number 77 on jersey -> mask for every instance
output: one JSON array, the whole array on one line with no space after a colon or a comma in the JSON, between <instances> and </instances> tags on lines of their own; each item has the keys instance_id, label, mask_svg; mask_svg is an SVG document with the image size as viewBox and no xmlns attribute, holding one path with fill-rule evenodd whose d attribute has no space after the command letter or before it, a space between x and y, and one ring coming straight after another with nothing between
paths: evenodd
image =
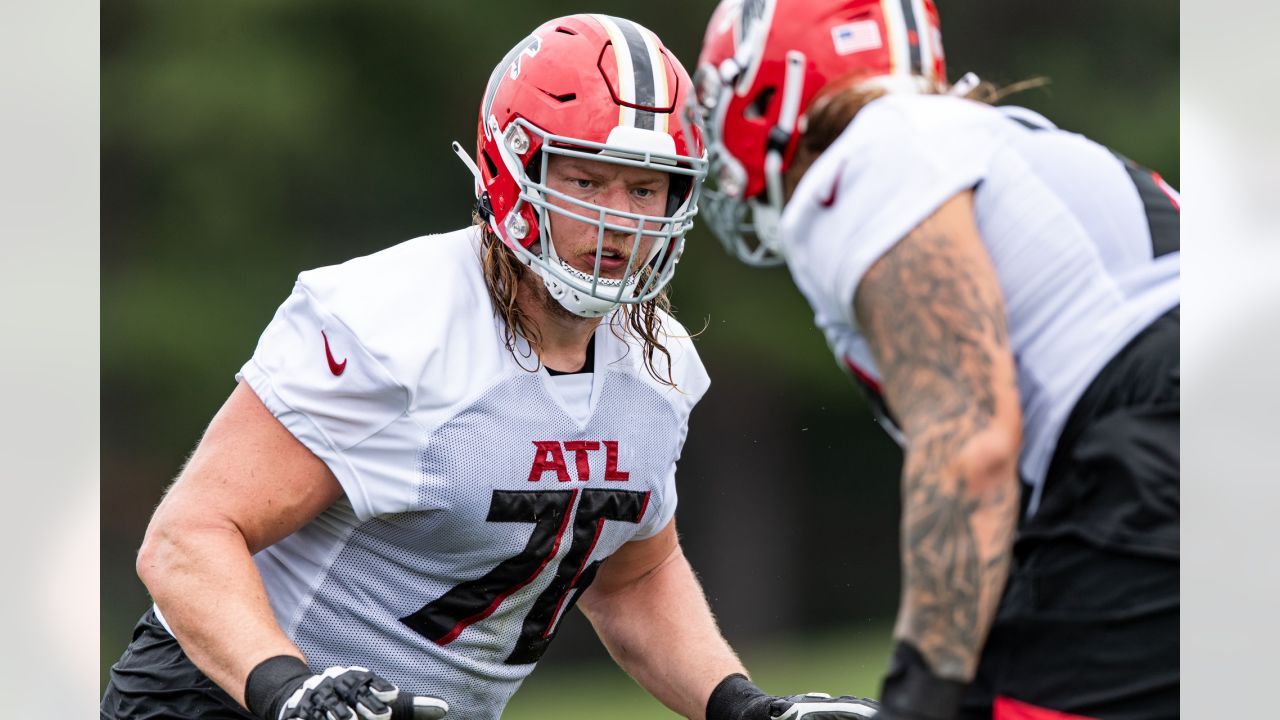
<instances>
[{"instance_id":1,"label":"number 77 on jersey","mask_svg":"<svg viewBox=\"0 0 1280 720\"><path fill-rule=\"evenodd\" d=\"M553 638L561 615L591 583L602 560L588 563L606 521L640 523L650 499L650 492L615 489L581 488L559 490L493 491L487 522L521 522L535 525L523 550L477 579L461 583L417 611L400 619L406 626L439 645L448 645L470 625L489 617L503 601L539 576L559 551L567 530L572 526L569 545L548 587L537 597L524 620L520 635L505 664L536 663ZM560 482L571 481L560 442L554 441L534 441L537 449L528 480L536 483L547 472L554 472ZM601 443L592 441L565 441L563 447L574 454L578 480L587 481L590 477L587 452L599 450ZM605 481L626 481L629 474L617 469L618 441L602 441L606 451Z\"/></svg>"}]
</instances>

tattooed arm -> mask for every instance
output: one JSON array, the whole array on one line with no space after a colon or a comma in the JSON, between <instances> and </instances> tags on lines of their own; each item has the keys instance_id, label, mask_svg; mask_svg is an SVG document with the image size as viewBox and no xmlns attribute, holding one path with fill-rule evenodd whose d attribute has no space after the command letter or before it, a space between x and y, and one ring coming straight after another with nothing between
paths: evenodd
<instances>
[{"instance_id":1,"label":"tattooed arm","mask_svg":"<svg viewBox=\"0 0 1280 720\"><path fill-rule=\"evenodd\" d=\"M1021 441L1021 416L1000 286L974 221L971 190L951 198L875 263L862 278L854 303L858 324L869 343L881 373L885 399L907 439L902 477L903 510L902 527L903 591L894 637L914 645L937 677L962 682L971 680L1006 579L1018 506L1016 467Z\"/></svg>"}]
</instances>

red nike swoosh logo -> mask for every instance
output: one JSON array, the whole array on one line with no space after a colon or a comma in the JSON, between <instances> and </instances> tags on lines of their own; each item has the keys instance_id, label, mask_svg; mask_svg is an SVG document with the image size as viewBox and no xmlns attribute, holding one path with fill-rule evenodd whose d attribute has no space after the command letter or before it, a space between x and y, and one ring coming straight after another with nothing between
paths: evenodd
<instances>
[{"instance_id":1,"label":"red nike swoosh logo","mask_svg":"<svg viewBox=\"0 0 1280 720\"><path fill-rule=\"evenodd\" d=\"M841 175L843 171L843 162L836 174L833 182L827 196L819 199L820 205L825 208L832 207L836 200Z\"/></svg>"},{"instance_id":2,"label":"red nike swoosh logo","mask_svg":"<svg viewBox=\"0 0 1280 720\"><path fill-rule=\"evenodd\" d=\"M326 356L329 368L333 375L340 376L344 371L347 364L347 359L344 359L341 363L337 362L332 354L326 334L322 329L321 334L324 339Z\"/></svg>"}]
</instances>

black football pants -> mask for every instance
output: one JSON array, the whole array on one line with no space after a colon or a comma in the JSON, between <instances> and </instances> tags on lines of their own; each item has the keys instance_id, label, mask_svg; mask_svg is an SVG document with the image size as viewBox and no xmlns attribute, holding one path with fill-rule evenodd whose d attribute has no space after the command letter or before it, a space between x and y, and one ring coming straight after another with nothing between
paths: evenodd
<instances>
[{"instance_id":1,"label":"black football pants","mask_svg":"<svg viewBox=\"0 0 1280 720\"><path fill-rule=\"evenodd\" d=\"M206 676L190 661L177 642L160 623L152 610L148 610L134 628L133 639L118 662L111 668L109 681L100 708L101 720L257 720Z\"/></svg>"},{"instance_id":2,"label":"black football pants","mask_svg":"<svg viewBox=\"0 0 1280 720\"><path fill-rule=\"evenodd\" d=\"M1179 363L1179 309L1175 308L1149 326L1112 359L1081 397L1066 423L1048 473L1039 509L1018 531L1009 581L961 715L964 719L1027 720L1064 717L1041 709L1105 720L1148 720L1179 717L1179 444L1180 422Z\"/></svg>"}]
</instances>

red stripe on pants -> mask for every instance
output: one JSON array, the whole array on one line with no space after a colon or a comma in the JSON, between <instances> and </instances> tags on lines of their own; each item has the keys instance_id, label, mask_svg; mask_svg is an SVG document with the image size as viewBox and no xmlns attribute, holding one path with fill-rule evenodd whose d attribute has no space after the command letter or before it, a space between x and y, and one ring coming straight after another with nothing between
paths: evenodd
<instances>
[{"instance_id":1,"label":"red stripe on pants","mask_svg":"<svg viewBox=\"0 0 1280 720\"><path fill-rule=\"evenodd\" d=\"M1093 720L1084 716L1067 713L1044 708L1003 696L997 696L993 710L993 720Z\"/></svg>"}]
</instances>

